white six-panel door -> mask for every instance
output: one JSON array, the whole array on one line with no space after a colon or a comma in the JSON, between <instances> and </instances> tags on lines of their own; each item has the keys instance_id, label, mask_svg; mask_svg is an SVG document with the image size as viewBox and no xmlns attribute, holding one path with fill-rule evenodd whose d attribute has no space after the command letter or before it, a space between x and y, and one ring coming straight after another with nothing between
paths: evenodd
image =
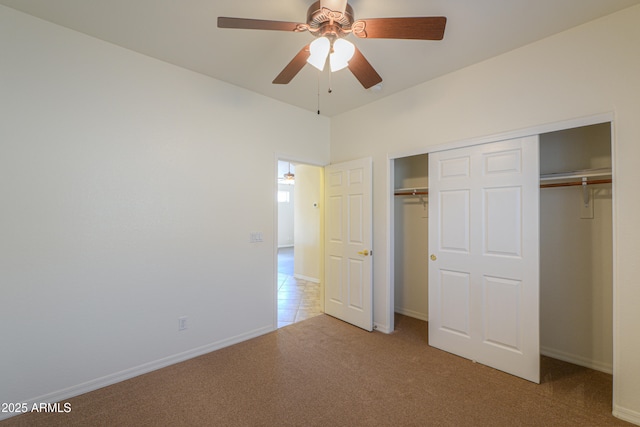
<instances>
[{"instance_id":1,"label":"white six-panel door","mask_svg":"<svg viewBox=\"0 0 640 427\"><path fill-rule=\"evenodd\" d=\"M372 162L370 157L344 163L329 165L325 169L325 313L355 325L371 332L373 326L372 297Z\"/></svg>"},{"instance_id":2,"label":"white six-panel door","mask_svg":"<svg viewBox=\"0 0 640 427\"><path fill-rule=\"evenodd\" d=\"M538 136L429 153L429 341L430 345L521 377L539 384L539 167Z\"/></svg>"}]
</instances>

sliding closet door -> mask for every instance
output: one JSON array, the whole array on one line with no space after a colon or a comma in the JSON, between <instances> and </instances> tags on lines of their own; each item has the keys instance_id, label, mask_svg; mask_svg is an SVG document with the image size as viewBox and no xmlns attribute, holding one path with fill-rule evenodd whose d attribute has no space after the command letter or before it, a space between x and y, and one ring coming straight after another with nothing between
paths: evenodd
<instances>
[{"instance_id":1,"label":"sliding closet door","mask_svg":"<svg viewBox=\"0 0 640 427\"><path fill-rule=\"evenodd\" d=\"M538 136L529 137L439 152L429 153L429 249L431 257L429 268L429 344L433 346L538 383L539 379L539 167Z\"/></svg>"}]
</instances>

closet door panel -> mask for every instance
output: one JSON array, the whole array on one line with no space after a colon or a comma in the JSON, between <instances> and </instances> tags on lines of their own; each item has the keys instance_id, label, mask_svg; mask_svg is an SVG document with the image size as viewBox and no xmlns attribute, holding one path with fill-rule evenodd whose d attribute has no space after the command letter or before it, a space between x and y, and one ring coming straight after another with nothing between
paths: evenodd
<instances>
[{"instance_id":1,"label":"closet door panel","mask_svg":"<svg viewBox=\"0 0 640 427\"><path fill-rule=\"evenodd\" d=\"M483 190L484 195L483 199L484 207L483 211L484 227L483 241L484 245L484 255L489 256L509 256L520 257L522 252L522 187L501 187L499 188L488 188Z\"/></svg>"},{"instance_id":2,"label":"closet door panel","mask_svg":"<svg viewBox=\"0 0 640 427\"><path fill-rule=\"evenodd\" d=\"M439 302L439 312L442 313L441 325L441 329L449 333L461 336L465 338L470 338L470 324L469 313L470 291L470 277L469 273L453 271L441 270L441 298Z\"/></svg>"},{"instance_id":3,"label":"closet door panel","mask_svg":"<svg viewBox=\"0 0 640 427\"><path fill-rule=\"evenodd\" d=\"M521 313L522 309L520 296L522 282L518 280L511 280L498 277L485 276L483 283L483 306L487 308L483 313L483 343L501 348L521 353Z\"/></svg>"},{"instance_id":4,"label":"closet door panel","mask_svg":"<svg viewBox=\"0 0 640 427\"><path fill-rule=\"evenodd\" d=\"M440 194L440 210L439 215L441 235L440 242L440 250L463 253L468 253L470 249L470 195L468 190L458 190L456 191L442 191Z\"/></svg>"}]
</instances>

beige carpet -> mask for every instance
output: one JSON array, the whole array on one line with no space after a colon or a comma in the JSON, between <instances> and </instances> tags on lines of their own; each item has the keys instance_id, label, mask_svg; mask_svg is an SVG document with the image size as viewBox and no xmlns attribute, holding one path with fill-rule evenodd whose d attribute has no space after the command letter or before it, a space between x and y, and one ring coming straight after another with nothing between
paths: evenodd
<instances>
[{"instance_id":1,"label":"beige carpet","mask_svg":"<svg viewBox=\"0 0 640 427\"><path fill-rule=\"evenodd\" d=\"M427 346L427 326L425 322L398 315L394 334L369 333L325 315L321 315L252 340L68 400L73 407L70 414L25 414L0 423L1 427L16 426L342 426L616 426L630 425L611 416L611 376L548 358L542 358L543 383L537 385Z\"/></svg>"}]
</instances>

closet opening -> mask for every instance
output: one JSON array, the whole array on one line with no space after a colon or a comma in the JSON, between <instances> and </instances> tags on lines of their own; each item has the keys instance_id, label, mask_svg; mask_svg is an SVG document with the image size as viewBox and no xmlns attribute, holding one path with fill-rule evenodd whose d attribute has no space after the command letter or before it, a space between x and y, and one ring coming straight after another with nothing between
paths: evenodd
<instances>
[{"instance_id":1,"label":"closet opening","mask_svg":"<svg viewBox=\"0 0 640 427\"><path fill-rule=\"evenodd\" d=\"M428 193L428 153L395 159L394 164L394 256L394 312L421 320L428 321Z\"/></svg>"},{"instance_id":2,"label":"closet opening","mask_svg":"<svg viewBox=\"0 0 640 427\"><path fill-rule=\"evenodd\" d=\"M540 143L540 349L542 355L611 374L613 370L613 247L611 123L593 125L541 134Z\"/></svg>"},{"instance_id":3,"label":"closet opening","mask_svg":"<svg viewBox=\"0 0 640 427\"><path fill-rule=\"evenodd\" d=\"M613 202L612 123L605 121L595 124L581 123L576 127L548 129L530 134L539 134L540 178L540 262L540 326L541 382L549 382L561 375L592 369L590 376L603 386L597 390L613 391L613 227ZM428 153L390 158L390 175L393 190L391 202L391 295L393 312L428 321L429 213L429 186Z\"/></svg>"}]
</instances>

